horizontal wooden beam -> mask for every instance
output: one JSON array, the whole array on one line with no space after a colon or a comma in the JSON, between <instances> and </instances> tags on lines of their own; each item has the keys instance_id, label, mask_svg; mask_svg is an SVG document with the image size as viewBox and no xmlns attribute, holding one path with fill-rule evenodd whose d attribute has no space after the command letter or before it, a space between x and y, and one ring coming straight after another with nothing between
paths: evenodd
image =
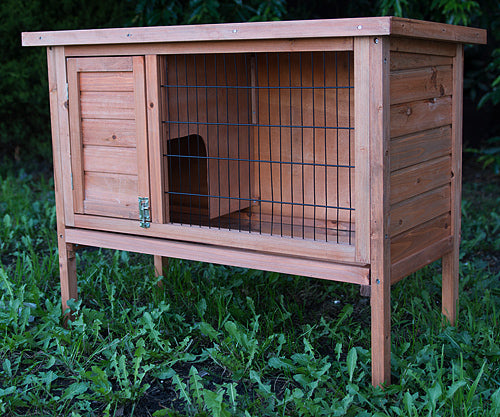
<instances>
[{"instance_id":1,"label":"horizontal wooden beam","mask_svg":"<svg viewBox=\"0 0 500 417\"><path fill-rule=\"evenodd\" d=\"M351 264L355 263L355 245L338 244L333 241L329 242L313 241L309 239L301 239L266 235L255 232L251 233L234 230L211 228L204 226L189 226L177 224L163 224L151 223L150 228L146 229L141 228L138 221L116 218L85 215L75 215L76 227L81 228L145 236L191 242L195 242L235 248L253 250L270 253L283 254L327 261L334 260L338 262Z\"/></svg>"},{"instance_id":2,"label":"horizontal wooden beam","mask_svg":"<svg viewBox=\"0 0 500 417\"><path fill-rule=\"evenodd\" d=\"M330 280L363 285L369 285L369 268L295 257L270 254L253 251L235 249L203 244L182 242L170 240L78 229L66 229L66 241L70 243L143 253L158 256L169 257L241 267Z\"/></svg>"}]
</instances>

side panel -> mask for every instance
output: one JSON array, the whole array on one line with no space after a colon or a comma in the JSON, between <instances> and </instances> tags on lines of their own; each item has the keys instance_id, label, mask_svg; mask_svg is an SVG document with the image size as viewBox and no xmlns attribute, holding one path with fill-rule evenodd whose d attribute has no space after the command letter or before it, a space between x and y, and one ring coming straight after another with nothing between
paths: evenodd
<instances>
[{"instance_id":1,"label":"side panel","mask_svg":"<svg viewBox=\"0 0 500 417\"><path fill-rule=\"evenodd\" d=\"M391 43L390 89L391 93L390 150L390 200L391 220L390 224L392 275L393 283L414 271L439 258L449 249L451 232L451 184L453 179L452 160L452 143L453 61L452 53L456 50L446 43L415 41L405 40L404 45L398 41Z\"/></svg>"}]
</instances>

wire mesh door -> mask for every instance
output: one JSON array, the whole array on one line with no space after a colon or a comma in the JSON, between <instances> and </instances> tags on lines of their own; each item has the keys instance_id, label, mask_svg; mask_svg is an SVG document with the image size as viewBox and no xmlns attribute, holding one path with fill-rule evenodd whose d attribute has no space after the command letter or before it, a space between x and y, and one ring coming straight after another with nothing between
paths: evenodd
<instances>
[{"instance_id":1,"label":"wire mesh door","mask_svg":"<svg viewBox=\"0 0 500 417\"><path fill-rule=\"evenodd\" d=\"M168 208L168 219L172 223L278 236L353 244L355 227L353 199L354 194L353 73L352 52L300 52L288 53L171 55L165 57L162 91L166 184L165 201Z\"/></svg>"}]
</instances>

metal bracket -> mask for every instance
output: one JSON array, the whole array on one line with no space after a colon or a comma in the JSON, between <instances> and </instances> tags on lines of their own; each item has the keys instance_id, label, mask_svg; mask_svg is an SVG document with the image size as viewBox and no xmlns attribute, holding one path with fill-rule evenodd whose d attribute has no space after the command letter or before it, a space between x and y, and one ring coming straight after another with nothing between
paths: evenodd
<instances>
[{"instance_id":1,"label":"metal bracket","mask_svg":"<svg viewBox=\"0 0 500 417\"><path fill-rule=\"evenodd\" d=\"M139 213L140 227L147 228L151 227L150 226L151 216L150 208L149 199L148 197L138 197L139 207Z\"/></svg>"}]
</instances>

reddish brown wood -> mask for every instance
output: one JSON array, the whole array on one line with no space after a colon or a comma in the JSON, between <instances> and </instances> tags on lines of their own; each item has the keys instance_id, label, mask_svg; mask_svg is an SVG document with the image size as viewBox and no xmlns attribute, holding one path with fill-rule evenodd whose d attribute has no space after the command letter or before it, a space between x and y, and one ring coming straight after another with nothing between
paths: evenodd
<instances>
[{"instance_id":1,"label":"reddish brown wood","mask_svg":"<svg viewBox=\"0 0 500 417\"><path fill-rule=\"evenodd\" d=\"M453 239L451 251L445 254L442 259L442 312L448 322L452 325L456 324L458 312L459 278L459 250L461 230L461 187L462 165L462 124L463 112L462 108L463 92L463 45L458 45L456 49L456 54L453 65L453 108L452 112L453 118L451 139L452 141L452 168L453 176L451 184L451 199L452 203L451 212L451 231Z\"/></svg>"},{"instance_id":2,"label":"reddish brown wood","mask_svg":"<svg viewBox=\"0 0 500 417\"><path fill-rule=\"evenodd\" d=\"M389 161L389 144L390 140L389 113L390 92L389 79L389 38L366 38L369 45L369 54L370 90L369 94L370 106L369 120L370 126L370 159L371 194L370 198L371 220L370 236L371 240L370 254L371 260L371 290L372 384L376 386L391 383L391 368L390 364L391 350L391 318L390 295L391 274L390 265L389 212L389 192L390 188L389 175L390 170Z\"/></svg>"},{"instance_id":3,"label":"reddish brown wood","mask_svg":"<svg viewBox=\"0 0 500 417\"><path fill-rule=\"evenodd\" d=\"M443 313L453 325L457 315L460 221L463 42L484 43L487 35L482 30L390 17L299 22L269 22L153 28L130 28L22 34L24 45L52 45L48 51L58 241L63 309L69 299L77 297L74 244L84 244L152 254L157 275L164 274L168 256L355 283L369 290L371 298L372 384L390 383L390 285L442 256L443 260ZM185 213L205 219L220 219L219 227L181 224L179 214L185 207L167 191L182 191L182 183L199 187L200 195ZM138 196L150 198L151 223L139 222ZM188 160L208 156L199 179L190 175ZM169 156L169 141L183 138L183 159ZM194 156L190 151L191 139L205 150ZM244 231L228 230L235 221L249 225ZM197 95L198 88L183 85L209 85L207 94ZM320 207L325 204L355 209L342 211ZM329 161L340 165L337 170L323 167ZM222 199L207 196L215 188ZM226 145L213 152L221 137ZM195 65L197 58L206 60L206 65ZM343 88L352 81L355 90ZM289 91L277 87L291 84ZM180 119L178 128L169 124ZM323 88L327 84L342 88Z\"/></svg>"},{"instance_id":4,"label":"reddish brown wood","mask_svg":"<svg viewBox=\"0 0 500 417\"><path fill-rule=\"evenodd\" d=\"M90 246L96 246L149 254L157 254L164 257L174 257L184 259L250 268L254 268L294 275L298 270L304 276L336 281L348 282L363 285L368 285L369 269L365 266L356 266L284 255L278 255L218 247L213 245L201 245L196 243L180 242L164 239L159 239L137 236L124 235L117 239L115 234L91 230L73 229L68 229L67 234L69 242Z\"/></svg>"}]
</instances>

